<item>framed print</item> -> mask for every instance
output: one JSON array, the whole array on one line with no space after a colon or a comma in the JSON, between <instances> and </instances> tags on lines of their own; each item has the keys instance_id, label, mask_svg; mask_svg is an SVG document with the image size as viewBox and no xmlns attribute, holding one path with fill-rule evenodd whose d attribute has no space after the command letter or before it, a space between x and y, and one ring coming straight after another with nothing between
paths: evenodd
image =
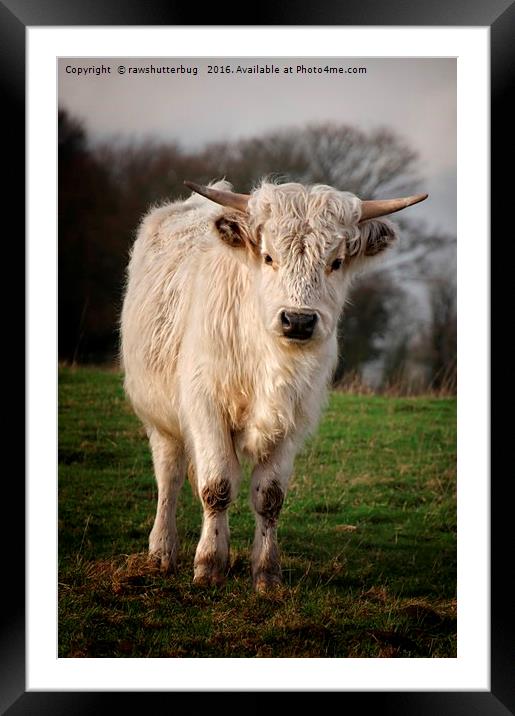
<instances>
[{"instance_id":1,"label":"framed print","mask_svg":"<svg viewBox=\"0 0 515 716\"><path fill-rule=\"evenodd\" d=\"M11 1L1 7L6 59L3 85L14 114L22 112L13 129L21 150L24 145L23 89L26 81L27 173L27 388L28 392L26 505L27 563L26 616L23 611L22 575L11 584L9 615L2 633L2 708L9 713L93 711L113 697L105 692L195 692L200 704L212 692L335 692L346 701L362 698L393 713L507 713L515 708L515 698L510 676L510 634L504 570L494 547L509 540L502 514L504 486L489 475L488 274L489 248L489 202L488 92L492 91L492 131L501 139L507 128L502 102L512 75L510 35L514 10L508 3L463 9L412 5L407 15L402 7L370 7L364 26L363 5L340 12L322 5L317 12L297 7L298 17L267 17L267 26L189 25L189 12L150 3L121 11L112 7L35 8ZM292 86L268 97L265 84L222 83L220 67L267 67L304 66L309 67L367 67L406 79L406 62L417 63L413 91L435 99L424 104L428 126L457 106L457 201L443 199L454 178L449 161L455 148L435 142L431 154L436 174L431 190L440 216L448 216L443 232L451 233L457 206L458 326L458 513L457 648L435 649L431 640L448 616L442 609L430 614L419 599L407 603L425 646L392 640L385 626L377 627L370 637L370 652L355 653L334 648L334 604L324 603L326 625L296 616L297 629L282 652L260 647L261 651L183 649L136 651L129 635L118 641L114 652L108 638L92 647L72 636L80 627L104 619L100 609L71 588L67 616L75 624L65 645L62 616L56 617L57 566L56 443L56 351L72 365L89 355L95 364L115 343L102 343L100 317L95 327L79 316L83 332L58 348L56 235L57 167L56 158L58 121L63 122L71 142L82 140L70 107L85 121L86 143L95 135L107 166L116 167L118 183L143 171L150 156L161 167L151 145L164 130L158 116L160 105L137 106L116 93L123 82L126 89L146 67L174 67L174 88L181 92L167 118L186 126L191 142L184 152L179 126L177 158L188 156L184 171L198 170L194 176L168 176L175 197L175 181L208 182L222 157L241 179L235 191L249 192L243 163L229 162L230 152L247 151L257 135L280 141L307 141L302 131L287 138L278 131L282 98L294 102ZM98 202L89 213L113 216L110 202L125 202L128 215L141 216L140 196L110 192L87 158L73 166L64 186L72 190L79 170L84 181L95 183ZM231 147L219 123L224 112L213 112L209 142L204 131L210 119L199 115L218 98L222 105L233 107L234 134L245 112L256 118L255 130ZM92 529L105 529L90 515L88 488L76 492L73 512L81 517L71 540L77 563L86 555ZM137 619L137 584L149 585L144 574L126 572L127 563L108 576L113 593ZM122 122L128 137L138 124L149 132L146 153L117 151L112 138ZM332 511L333 498L325 496L314 514L341 538L344 530ZM319 106L339 108L330 81L320 94L306 84ZM148 191L147 206L165 198L151 193L154 179L150 172L133 184L135 193ZM13 202L20 204L23 184L23 161L12 165ZM145 543L147 522L134 511L134 522L122 528L134 531L134 545ZM368 595L368 610L395 609L382 593ZM65 589L92 574L86 562L59 586ZM430 94L432 77L456 90L454 95ZM290 588L299 577L294 561L282 565ZM262 145L251 158L270 172L282 170L266 162ZM259 101L261 94L276 105L269 124ZM217 619L236 619L235 602L217 612ZM66 443L68 466L80 463L76 446ZM167 619L163 612L145 617L148 630ZM325 638L326 654L309 649L310 642ZM79 261L105 261L109 275L109 257L80 255ZM421 204L416 215L431 223L431 209ZM232 99L223 96L237 86L242 108ZM110 219L112 233L132 231ZM478 195L471 216L467 197L475 190ZM295 115L300 128L305 101L299 102ZM502 185L492 193L492 204L507 191ZM357 81L345 91L355 104ZM89 450L87 433L95 421L84 431L81 451ZM336 551L327 580L339 569ZM297 638L306 651L287 650ZM88 422L82 407L72 419ZM140 491L148 496L154 487L142 482ZM218 68L217 79L208 76L208 66ZM105 608L116 621L116 609L106 602ZM244 609L259 609L258 602L247 601ZM468 359L478 337L473 367ZM185 68L183 85L178 85L179 68ZM409 121L424 126L422 113ZM384 106L392 125L396 114ZM88 226L87 206L80 225ZM491 169L497 169L494 143ZM357 127L361 120L345 110ZM161 76L158 92L167 92ZM297 148L290 162L300 162ZM445 569L443 552L437 569ZM234 693L236 704L246 695ZM361 134L350 137L355 147ZM345 524L350 536L356 526ZM166 701L175 694L159 693ZM194 609L203 610L193 596Z\"/></svg>"}]
</instances>

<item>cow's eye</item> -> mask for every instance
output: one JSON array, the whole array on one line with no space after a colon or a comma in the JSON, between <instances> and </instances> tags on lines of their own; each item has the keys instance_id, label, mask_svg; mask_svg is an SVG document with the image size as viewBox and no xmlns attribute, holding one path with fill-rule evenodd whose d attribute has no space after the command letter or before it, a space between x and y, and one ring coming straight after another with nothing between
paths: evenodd
<instances>
[{"instance_id":1,"label":"cow's eye","mask_svg":"<svg viewBox=\"0 0 515 716\"><path fill-rule=\"evenodd\" d=\"M343 260L340 258L338 258L333 261L331 265L331 270L334 271L338 270L342 266Z\"/></svg>"},{"instance_id":2,"label":"cow's eye","mask_svg":"<svg viewBox=\"0 0 515 716\"><path fill-rule=\"evenodd\" d=\"M264 262L269 265L271 265L273 264L273 260L271 256L269 255L265 255L264 258Z\"/></svg>"}]
</instances>

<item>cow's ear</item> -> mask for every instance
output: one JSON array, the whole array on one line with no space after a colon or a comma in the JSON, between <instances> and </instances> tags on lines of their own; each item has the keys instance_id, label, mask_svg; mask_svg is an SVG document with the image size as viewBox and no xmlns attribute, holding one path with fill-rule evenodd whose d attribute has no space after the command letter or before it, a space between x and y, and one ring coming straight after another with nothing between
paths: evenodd
<instances>
[{"instance_id":1,"label":"cow's ear","mask_svg":"<svg viewBox=\"0 0 515 716\"><path fill-rule=\"evenodd\" d=\"M362 222L358 225L359 233L358 237L351 239L347 242L347 255L351 258L360 258L364 259L375 256L381 253L386 249L392 246L398 236L395 226L387 220L383 219L375 219Z\"/></svg>"},{"instance_id":2,"label":"cow's ear","mask_svg":"<svg viewBox=\"0 0 515 716\"><path fill-rule=\"evenodd\" d=\"M237 248L247 248L254 251L255 246L252 240L251 232L244 214L240 212L236 212L229 214L225 214L215 221L215 227L222 241L232 247Z\"/></svg>"}]
</instances>

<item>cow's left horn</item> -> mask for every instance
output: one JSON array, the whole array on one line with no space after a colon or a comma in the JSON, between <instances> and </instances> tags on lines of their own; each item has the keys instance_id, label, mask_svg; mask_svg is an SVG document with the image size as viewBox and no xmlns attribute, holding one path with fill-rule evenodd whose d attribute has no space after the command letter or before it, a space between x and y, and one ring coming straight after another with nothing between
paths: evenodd
<instances>
[{"instance_id":1,"label":"cow's left horn","mask_svg":"<svg viewBox=\"0 0 515 716\"><path fill-rule=\"evenodd\" d=\"M428 197L428 193L424 193L403 198L399 198L386 200L370 200L361 202L361 216L360 221L381 217L398 211L422 201Z\"/></svg>"},{"instance_id":2,"label":"cow's left horn","mask_svg":"<svg viewBox=\"0 0 515 716\"><path fill-rule=\"evenodd\" d=\"M231 207L243 212L247 211L247 205L251 195L240 194L227 191L223 191L188 181L184 181L184 184L193 191L221 205Z\"/></svg>"}]
</instances>

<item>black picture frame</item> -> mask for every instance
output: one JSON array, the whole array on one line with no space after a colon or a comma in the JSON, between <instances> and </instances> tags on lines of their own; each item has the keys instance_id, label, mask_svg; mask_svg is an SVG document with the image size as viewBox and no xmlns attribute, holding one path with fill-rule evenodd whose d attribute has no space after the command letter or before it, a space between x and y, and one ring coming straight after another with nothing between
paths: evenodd
<instances>
[{"instance_id":1,"label":"black picture frame","mask_svg":"<svg viewBox=\"0 0 515 716\"><path fill-rule=\"evenodd\" d=\"M19 217L25 216L25 43L27 27L96 25L191 26L202 15L204 25L245 25L482 26L490 28L491 48L492 237L498 236L504 207L510 206L507 194L511 183L502 179L509 158L505 148L512 145L512 113L509 109L509 89L514 85L515 5L511 0L471 0L465 3L454 0L412 0L409 4L402 0L350 0L340 3L335 0L317 0L316 4L303 0L253 6L252 22L244 21L241 13L225 4L223 14L218 6L207 7L200 12L197 6L162 0L69 0L65 3L55 0L0 0L0 75L4 107L8 108L8 135L3 135L14 154L8 170L7 207ZM448 715L459 716L515 714L515 654L513 594L507 587L510 569L506 551L513 543L510 515L509 474L491 475L491 691L413 692L338 692L338 708L350 709L357 698L361 708L385 714ZM2 592L4 601L0 637L0 712L15 716L23 714L99 714L120 706L119 698L128 697L133 708L155 709L158 699L168 711L179 707L177 700L186 701L189 713L222 704L223 693L209 694L198 692L192 701L190 693L62 692L25 692L25 606L22 536L18 519L15 540L10 526L4 537L4 575L10 575ZM269 706L269 693L254 693L250 700L248 694L235 691L223 705L224 710L261 711ZM9 503L23 514L24 486L20 476L11 476L8 488ZM20 321L12 316L10 330L23 341ZM11 250L21 249L20 263L24 265L21 233ZM277 706L292 695L276 693ZM310 693L301 696L308 707Z\"/></svg>"}]
</instances>

